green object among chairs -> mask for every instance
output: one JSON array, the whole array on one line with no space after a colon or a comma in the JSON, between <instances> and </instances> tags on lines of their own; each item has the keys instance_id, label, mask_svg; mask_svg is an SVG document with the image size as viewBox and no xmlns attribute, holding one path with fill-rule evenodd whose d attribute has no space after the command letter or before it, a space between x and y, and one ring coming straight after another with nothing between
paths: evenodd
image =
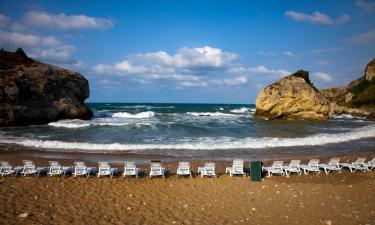
<instances>
[{"instance_id":1,"label":"green object among chairs","mask_svg":"<svg viewBox=\"0 0 375 225\"><path fill-rule=\"evenodd\" d=\"M254 161L250 163L250 177L251 181L261 181L262 179L262 162L260 161Z\"/></svg>"}]
</instances>

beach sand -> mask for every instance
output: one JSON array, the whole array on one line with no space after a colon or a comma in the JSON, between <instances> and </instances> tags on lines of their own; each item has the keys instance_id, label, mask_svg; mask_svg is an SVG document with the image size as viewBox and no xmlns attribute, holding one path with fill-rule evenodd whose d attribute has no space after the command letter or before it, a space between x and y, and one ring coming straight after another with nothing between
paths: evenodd
<instances>
[{"instance_id":1,"label":"beach sand","mask_svg":"<svg viewBox=\"0 0 375 225\"><path fill-rule=\"evenodd\" d=\"M76 178L70 177L6 177L0 178L0 224L375 224L375 171L351 173L345 169L342 173L299 175L293 175L289 178L280 176L265 177L262 182L251 182L249 178L239 177L230 177L224 174L225 168L231 162L218 162L218 170L221 175L217 178L177 178L174 174L177 163L172 161L165 166L171 171L171 175L165 179L159 178L150 179L145 177L139 179L118 177L113 179L92 177L88 179L83 177ZM15 165L25 156L14 154L9 154L2 152L1 159L7 159ZM31 158L39 165L46 165L48 158L37 158ZM194 172L203 162L193 160L192 165ZM61 159L62 164L71 165L73 159ZM147 165L141 165L143 170L148 170ZM351 156L344 159L349 160L356 158ZM120 165L114 165L121 169Z\"/></svg>"}]
</instances>

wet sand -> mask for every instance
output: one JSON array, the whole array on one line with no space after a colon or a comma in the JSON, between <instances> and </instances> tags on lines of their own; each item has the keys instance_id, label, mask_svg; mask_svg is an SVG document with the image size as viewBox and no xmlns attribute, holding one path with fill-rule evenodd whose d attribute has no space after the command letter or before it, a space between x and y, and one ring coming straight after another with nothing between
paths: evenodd
<instances>
[{"instance_id":1,"label":"wet sand","mask_svg":"<svg viewBox=\"0 0 375 225\"><path fill-rule=\"evenodd\" d=\"M237 177L230 177L224 174L226 166L231 164L227 161L216 161L219 178L176 178L175 171L178 159L162 159L170 173L166 179L156 178L150 179L145 176L139 179L117 177L113 179L92 177L88 179L83 177L76 178L70 177L6 177L0 178L0 224L190 224L375 224L375 171L350 173L347 169L341 173L301 175L293 175L289 178L280 176L265 177L262 182L251 182L249 178ZM41 157L36 153L16 153L0 150L1 160L7 160L18 166L23 158L32 159L39 166L46 166L48 160L58 158L63 165L72 165L74 160L101 158L101 155L72 154L68 157L52 157L59 154L44 155ZM196 172L198 166L204 163L200 160L192 160L192 168ZM359 154L343 157L344 162L355 159ZM147 175L148 164L141 163L140 166ZM141 158L133 155L122 156L126 158ZM145 161L157 156L143 156ZM363 153L362 156L372 157L371 153ZM114 162L113 165L121 169L121 165ZM87 164L97 166L93 161ZM327 158L321 160L326 163Z\"/></svg>"}]
</instances>

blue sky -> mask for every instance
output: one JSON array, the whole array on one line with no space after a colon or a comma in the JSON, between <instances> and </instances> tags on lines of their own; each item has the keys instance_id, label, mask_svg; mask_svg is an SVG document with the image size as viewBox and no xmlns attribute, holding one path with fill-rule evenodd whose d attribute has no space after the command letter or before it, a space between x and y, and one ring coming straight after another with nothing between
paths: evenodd
<instances>
[{"instance_id":1,"label":"blue sky","mask_svg":"<svg viewBox=\"0 0 375 225\"><path fill-rule=\"evenodd\" d=\"M343 85L362 75L366 63L375 57L375 0L309 1L128 1L1 1L0 3L0 47L12 51L21 46L30 56L42 61L67 68L81 73L89 80L91 93L90 102L142 102L225 103L254 103L257 93L265 86L298 69L310 70L311 79L318 88Z\"/></svg>"}]
</instances>

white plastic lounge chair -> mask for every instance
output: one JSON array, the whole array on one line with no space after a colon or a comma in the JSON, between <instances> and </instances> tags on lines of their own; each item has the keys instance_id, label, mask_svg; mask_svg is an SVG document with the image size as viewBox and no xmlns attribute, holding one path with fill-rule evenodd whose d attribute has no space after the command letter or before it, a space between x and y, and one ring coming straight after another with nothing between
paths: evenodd
<instances>
[{"instance_id":1,"label":"white plastic lounge chair","mask_svg":"<svg viewBox=\"0 0 375 225\"><path fill-rule=\"evenodd\" d=\"M190 163L188 162L179 162L179 165L177 169L177 179L179 175L184 176L188 176L186 175L190 176L191 179L192 175L190 167Z\"/></svg>"},{"instance_id":2,"label":"white plastic lounge chair","mask_svg":"<svg viewBox=\"0 0 375 225\"><path fill-rule=\"evenodd\" d=\"M300 166L300 164L301 160L291 160L289 164L290 165L284 166L283 167L283 168L285 172L286 176L288 176L292 173L297 173L299 176L302 172Z\"/></svg>"},{"instance_id":3,"label":"white plastic lounge chair","mask_svg":"<svg viewBox=\"0 0 375 225\"><path fill-rule=\"evenodd\" d=\"M246 173L244 171L244 161L241 159L237 159L233 160L233 162L232 167L227 167L226 169L226 173L229 173L230 176L237 175L247 176L246 175Z\"/></svg>"},{"instance_id":4,"label":"white plastic lounge chair","mask_svg":"<svg viewBox=\"0 0 375 225\"><path fill-rule=\"evenodd\" d=\"M47 174L50 176L57 175L61 175L66 176L67 173L72 171L72 167L61 166L59 162L55 161L49 161L49 170Z\"/></svg>"},{"instance_id":5,"label":"white plastic lounge chair","mask_svg":"<svg viewBox=\"0 0 375 225\"><path fill-rule=\"evenodd\" d=\"M110 176L110 178L114 178L113 177L116 173L117 172L117 168L111 168L109 163L107 162L98 162L99 167L97 175L99 179L100 176Z\"/></svg>"},{"instance_id":6,"label":"white plastic lounge chair","mask_svg":"<svg viewBox=\"0 0 375 225\"><path fill-rule=\"evenodd\" d=\"M284 166L283 167L284 162L282 161L274 161L270 167L263 167L263 171L267 171L269 177L273 175L274 174L280 174L284 176L285 175Z\"/></svg>"},{"instance_id":7,"label":"white plastic lounge chair","mask_svg":"<svg viewBox=\"0 0 375 225\"><path fill-rule=\"evenodd\" d=\"M140 169L136 167L135 162L124 162L124 168L123 177L128 176L126 175L132 176L136 176L137 179L139 176Z\"/></svg>"},{"instance_id":8,"label":"white plastic lounge chair","mask_svg":"<svg viewBox=\"0 0 375 225\"><path fill-rule=\"evenodd\" d=\"M351 163L341 163L340 165L343 167L349 168L351 172L355 172L356 170L360 170L364 172L364 171L368 170L367 167L366 163L365 162L366 158L357 158L356 161L355 161Z\"/></svg>"},{"instance_id":9,"label":"white plastic lounge chair","mask_svg":"<svg viewBox=\"0 0 375 225\"><path fill-rule=\"evenodd\" d=\"M217 174L215 172L215 163L209 162L208 162L204 164L204 167L199 167L198 169L198 173L202 174L201 175L201 177L206 176L210 176L217 177Z\"/></svg>"},{"instance_id":10,"label":"white plastic lounge chair","mask_svg":"<svg viewBox=\"0 0 375 225\"><path fill-rule=\"evenodd\" d=\"M308 163L307 165L300 165L300 167L304 172L304 174L308 174L310 172L315 172L316 174L320 174L319 164L320 160L318 159L311 159Z\"/></svg>"},{"instance_id":11,"label":"white plastic lounge chair","mask_svg":"<svg viewBox=\"0 0 375 225\"><path fill-rule=\"evenodd\" d=\"M9 162L5 161L0 161L0 172L1 176L11 175L15 173L15 171L11 165L10 166ZM20 169L23 167L19 168Z\"/></svg>"},{"instance_id":12,"label":"white plastic lounge chair","mask_svg":"<svg viewBox=\"0 0 375 225\"><path fill-rule=\"evenodd\" d=\"M336 171L340 173L342 168L341 167L339 161L340 163L340 158L331 158L329 162L327 163L329 164L319 164L319 168L325 169L324 170L326 174L329 174L330 171Z\"/></svg>"},{"instance_id":13,"label":"white plastic lounge chair","mask_svg":"<svg viewBox=\"0 0 375 225\"><path fill-rule=\"evenodd\" d=\"M82 176L86 176L88 178L93 171L94 173L95 168L91 167L86 167L85 163L80 161L77 162L74 162L74 172L71 174L75 176L73 177Z\"/></svg>"},{"instance_id":14,"label":"white plastic lounge chair","mask_svg":"<svg viewBox=\"0 0 375 225\"><path fill-rule=\"evenodd\" d=\"M375 157L372 157L374 158L370 161L369 161L365 164L367 168L368 171L370 171L375 168Z\"/></svg>"},{"instance_id":15,"label":"white plastic lounge chair","mask_svg":"<svg viewBox=\"0 0 375 225\"><path fill-rule=\"evenodd\" d=\"M29 160L23 160L23 169L21 173L22 174L25 176L27 175L34 174L35 176L39 176L42 172L46 172L47 171L47 167L36 167L33 161Z\"/></svg>"},{"instance_id":16,"label":"white plastic lounge chair","mask_svg":"<svg viewBox=\"0 0 375 225\"><path fill-rule=\"evenodd\" d=\"M162 166L161 162L151 162L150 165L150 170L149 177L152 178L152 176L162 176L164 180L165 176L165 168L163 167Z\"/></svg>"}]
</instances>

